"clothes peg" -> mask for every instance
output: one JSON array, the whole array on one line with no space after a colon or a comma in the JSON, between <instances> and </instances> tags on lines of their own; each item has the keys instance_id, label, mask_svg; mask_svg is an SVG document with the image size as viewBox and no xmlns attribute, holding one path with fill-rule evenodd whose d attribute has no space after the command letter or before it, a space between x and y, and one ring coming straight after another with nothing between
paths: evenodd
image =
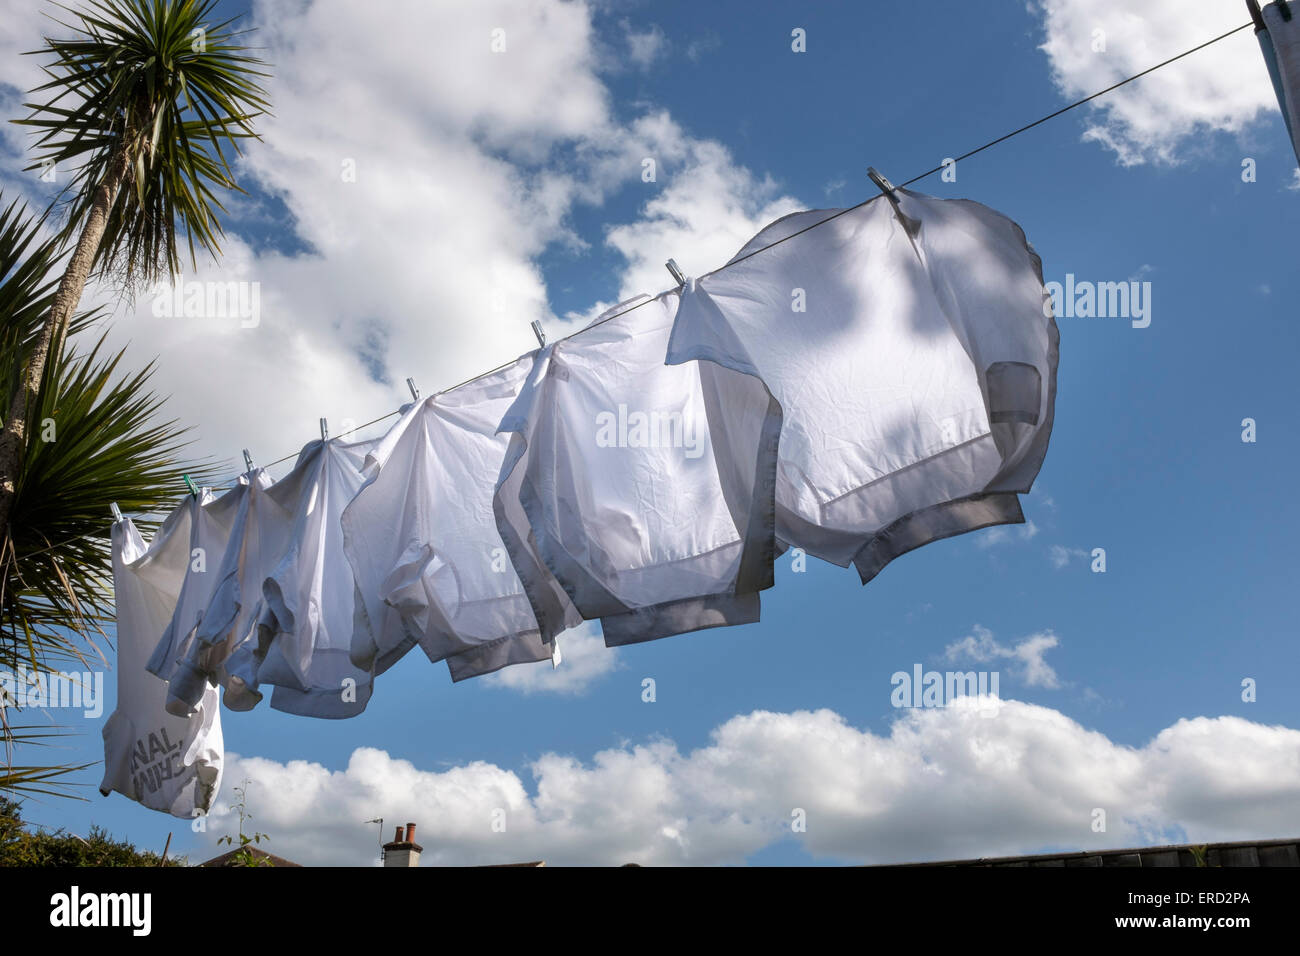
<instances>
[{"instance_id":1,"label":"clothes peg","mask_svg":"<svg viewBox=\"0 0 1300 956\"><path fill-rule=\"evenodd\" d=\"M1258 0L1246 0L1247 6L1253 21L1256 33L1266 30L1266 25L1259 5Z\"/></svg>"},{"instance_id":2,"label":"clothes peg","mask_svg":"<svg viewBox=\"0 0 1300 956\"><path fill-rule=\"evenodd\" d=\"M191 495L198 497L199 491L192 479L188 474L184 474L182 477Z\"/></svg>"},{"instance_id":3,"label":"clothes peg","mask_svg":"<svg viewBox=\"0 0 1300 956\"><path fill-rule=\"evenodd\" d=\"M885 195L897 211L898 208L894 185L882 174L873 167L868 167L868 174L869 177Z\"/></svg>"},{"instance_id":4,"label":"clothes peg","mask_svg":"<svg viewBox=\"0 0 1300 956\"><path fill-rule=\"evenodd\" d=\"M685 286L687 280L686 277L679 268L674 259L669 258L665 264L666 267L676 282L679 287Z\"/></svg>"},{"instance_id":5,"label":"clothes peg","mask_svg":"<svg viewBox=\"0 0 1300 956\"><path fill-rule=\"evenodd\" d=\"M535 334L540 346L544 348L546 345L546 337L541 325L540 320L533 320L531 323L531 327Z\"/></svg>"},{"instance_id":6,"label":"clothes peg","mask_svg":"<svg viewBox=\"0 0 1300 956\"><path fill-rule=\"evenodd\" d=\"M868 175L890 203L898 219L903 226L910 240L912 240L919 225L919 221L910 219L903 214L896 193L896 187L882 174L873 167L868 167Z\"/></svg>"},{"instance_id":7,"label":"clothes peg","mask_svg":"<svg viewBox=\"0 0 1300 956\"><path fill-rule=\"evenodd\" d=\"M123 515L116 501L109 504L111 512L114 522L119 522L123 520Z\"/></svg>"},{"instance_id":8,"label":"clothes peg","mask_svg":"<svg viewBox=\"0 0 1300 956\"><path fill-rule=\"evenodd\" d=\"M411 394L413 401L418 400L420 396L419 390L415 383L414 379L411 377L407 377L406 382Z\"/></svg>"},{"instance_id":9,"label":"clothes peg","mask_svg":"<svg viewBox=\"0 0 1300 956\"><path fill-rule=\"evenodd\" d=\"M1249 11L1257 33L1267 29L1258 0L1246 0ZM1274 0L1276 5L1283 20L1287 22L1291 22L1292 14L1288 0Z\"/></svg>"},{"instance_id":10,"label":"clothes peg","mask_svg":"<svg viewBox=\"0 0 1300 956\"><path fill-rule=\"evenodd\" d=\"M248 449L243 449L242 452L247 471L251 472L254 468L254 462Z\"/></svg>"},{"instance_id":11,"label":"clothes peg","mask_svg":"<svg viewBox=\"0 0 1300 956\"><path fill-rule=\"evenodd\" d=\"M321 437L322 441L327 441L329 438L327 423L327 419L323 417L319 419Z\"/></svg>"}]
</instances>

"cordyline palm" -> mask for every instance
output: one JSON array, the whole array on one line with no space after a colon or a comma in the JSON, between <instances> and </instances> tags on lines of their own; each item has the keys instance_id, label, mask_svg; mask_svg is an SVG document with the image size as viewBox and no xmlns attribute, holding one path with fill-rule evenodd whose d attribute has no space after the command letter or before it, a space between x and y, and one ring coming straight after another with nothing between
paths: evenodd
<instances>
[{"instance_id":1,"label":"cordyline palm","mask_svg":"<svg viewBox=\"0 0 1300 956\"><path fill-rule=\"evenodd\" d=\"M0 544L8 532L35 399L47 365L56 363L89 277L96 270L116 273L129 288L181 270L177 231L183 235L193 264L200 249L216 257L223 232L217 213L225 211L216 193L224 189L239 190L229 164L241 138L256 136L250 122L270 108L257 81L262 63L237 42L242 33L230 29L234 19L209 23L216 0L90 0L83 10L69 10L72 23L56 22L71 34L67 39L45 38L44 48L31 52L51 57L44 67L51 80L31 92L50 96L44 103L27 103L33 115L17 122L37 129L38 160L29 168L75 169L56 201L67 217L61 237L78 239L20 376L9 394L0 446Z\"/></svg>"},{"instance_id":2,"label":"cordyline palm","mask_svg":"<svg viewBox=\"0 0 1300 956\"><path fill-rule=\"evenodd\" d=\"M121 371L122 352L104 356L102 338L80 356L75 349L49 363L29 407L36 427L28 437L0 573L0 671L56 672L64 665L74 670L99 670L92 659L102 659L95 636L112 611L110 543L107 538L111 502L136 512L155 514L171 506L182 471L207 476L208 469L181 458L182 434L173 423L156 420L163 401L147 388L152 366L134 375ZM10 386L24 371L57 291L54 269L59 249L56 239L41 240L40 223L12 203L0 213L0 383ZM17 708L0 705L0 733L4 745L0 761L0 792L19 789L53 792L60 786L51 780L73 769L64 765L14 764L14 744L34 745L53 734L48 726L12 720ZM70 317L70 334L83 331L96 316L83 313Z\"/></svg>"}]
</instances>

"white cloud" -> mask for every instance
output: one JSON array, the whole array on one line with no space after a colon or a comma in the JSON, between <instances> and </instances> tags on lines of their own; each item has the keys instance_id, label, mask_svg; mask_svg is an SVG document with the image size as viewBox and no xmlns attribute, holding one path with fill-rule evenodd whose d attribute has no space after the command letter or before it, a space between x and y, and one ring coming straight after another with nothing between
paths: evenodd
<instances>
[{"instance_id":1,"label":"white cloud","mask_svg":"<svg viewBox=\"0 0 1300 956\"><path fill-rule=\"evenodd\" d=\"M779 196L771 179L757 177L744 167L737 165L724 147L712 141L681 140L677 129L665 130L660 139L680 144L675 157L670 157L670 173L661 190L645 204L641 220L609 229L607 240L629 263L622 284L621 299L652 290L657 292L670 284L663 263L671 255L688 275L698 275L717 268L733 256L753 235L775 219L806 206L788 196ZM671 169L671 160L676 157L677 169Z\"/></svg>"},{"instance_id":2,"label":"white cloud","mask_svg":"<svg viewBox=\"0 0 1300 956\"><path fill-rule=\"evenodd\" d=\"M1049 549L1049 561L1055 569L1063 569L1076 558L1087 562L1091 556L1087 549L1073 548L1060 545L1052 545Z\"/></svg>"},{"instance_id":3,"label":"white cloud","mask_svg":"<svg viewBox=\"0 0 1300 956\"><path fill-rule=\"evenodd\" d=\"M639 32L627 19L622 19L620 23L626 45L626 59L639 69L646 70L660 57L666 54L668 43L665 33L657 24Z\"/></svg>"},{"instance_id":4,"label":"white cloud","mask_svg":"<svg viewBox=\"0 0 1300 956\"><path fill-rule=\"evenodd\" d=\"M1059 645L1059 640L1050 630L1029 636L1012 646L1003 645L997 642L990 630L979 625L974 625L973 634L946 646L943 657L948 661L973 660L977 662L986 662L1004 659L1017 662L1016 674L1028 685L1053 689L1061 686L1055 670L1045 661L1044 656L1047 651Z\"/></svg>"},{"instance_id":5,"label":"white cloud","mask_svg":"<svg viewBox=\"0 0 1300 956\"><path fill-rule=\"evenodd\" d=\"M1298 168L1293 171L1293 175L1291 181L1284 187L1289 190L1296 191L1300 191L1300 168Z\"/></svg>"},{"instance_id":6,"label":"white cloud","mask_svg":"<svg viewBox=\"0 0 1300 956\"><path fill-rule=\"evenodd\" d=\"M1249 28L1095 100L1084 139L1098 142L1115 152L1121 164L1176 163L1194 148L1204 148L1204 134L1219 131L1237 134L1264 112L1278 109L1257 42ZM1204 0L1148 0L1139 6L1122 0L1035 0L1034 6L1041 15L1045 37L1041 48L1047 53L1058 89L1071 100L1092 94L1246 22L1244 4ZM1104 39L1105 51L1093 50L1099 37Z\"/></svg>"},{"instance_id":7,"label":"white cloud","mask_svg":"<svg viewBox=\"0 0 1300 956\"><path fill-rule=\"evenodd\" d=\"M1016 525L999 525L987 529L976 537L977 544L980 548L985 549L1004 544L1014 539L1030 540L1038 535L1039 529L1032 520L1027 520L1023 523Z\"/></svg>"},{"instance_id":8,"label":"white cloud","mask_svg":"<svg viewBox=\"0 0 1300 956\"><path fill-rule=\"evenodd\" d=\"M1046 651L1059 645L1059 640L1049 632L1032 636L1017 644L1012 650L1013 656L1023 664L1026 685L1050 688L1060 687L1060 683L1055 671L1043 658Z\"/></svg>"},{"instance_id":9,"label":"white cloud","mask_svg":"<svg viewBox=\"0 0 1300 956\"><path fill-rule=\"evenodd\" d=\"M510 666L482 679L489 685L520 691L526 694L544 693L580 695L601 679L623 666L615 649L606 647L598 626L594 623L588 622L577 628L564 632L557 638L561 652L561 664L555 668L548 662Z\"/></svg>"},{"instance_id":10,"label":"white cloud","mask_svg":"<svg viewBox=\"0 0 1300 956\"><path fill-rule=\"evenodd\" d=\"M564 241L563 215L574 189L558 174L528 161L557 142L606 128L608 94L593 72L589 22L583 6L554 2L481 3L468 12L409 0L384 5L384 16L341 0L283 3L260 0L254 9L255 41L275 72L268 84L276 115L257 121L266 141L249 145L239 176L280 196L291 218L275 228L293 233L311 252L289 255L253 248L237 234L228 237L220 264L202 263L195 278L259 282L263 321L251 330L203 319L160 320L150 313L148 295L116 312L112 342L136 341L135 363L160 354L156 388L173 396L166 410L196 428L196 452L230 458L247 446L261 462L288 453L313 436L317 417L329 417L333 432L392 410L404 399L401 380L411 374L427 393L511 358L530 347L529 320L547 315L545 285L531 259L550 241ZM496 25L507 30L507 53L491 54L488 37ZM84 304L100 303L111 295L102 285L89 288ZM355 166L355 182L345 182L344 171ZM17 41L33 48L35 35Z\"/></svg>"},{"instance_id":11,"label":"white cloud","mask_svg":"<svg viewBox=\"0 0 1300 956\"><path fill-rule=\"evenodd\" d=\"M540 318L555 335L568 331L549 308L547 281L536 263L540 254L555 245L581 255L587 244L567 222L576 203L600 203L623 187L646 190L645 222L624 222L607 239L629 259L626 273L612 278L629 293L658 292L670 284L661 262L672 254L702 271L719 265L760 227L798 204L773 200L773 186L736 165L722 146L690 136L665 112L650 112L626 122L614 118L589 5L553 0L489 0L467 7L392 0L377 10L342 0L255 0L253 39L275 76L267 83L276 115L257 121L265 141L248 145L239 178L279 198L285 213L236 204L260 217L255 229L293 238L290 247L267 248L233 223L219 264L203 263L191 278L259 282L262 321L255 329L202 319L155 319L144 294L134 308L117 302L103 285L89 287L83 305L111 302L116 308L111 344L136 343L128 359L138 366L158 354L157 390L172 397L167 412L195 428L193 452L235 462L244 446L261 462L291 453L313 437L319 416L330 419L332 433L392 411L406 398L402 380L412 375L426 394L512 359L534 346L529 321ZM0 56L0 79L12 94L36 84L38 57ZM3 43L19 50L38 46L37 17L24 16L6 25ZM16 158L5 164L3 179L30 185ZM657 183L640 183L645 157L657 160ZM651 53L653 30L636 34L641 56ZM505 53L491 52L492 30L505 30Z\"/></svg>"},{"instance_id":12,"label":"white cloud","mask_svg":"<svg viewBox=\"0 0 1300 956\"><path fill-rule=\"evenodd\" d=\"M1057 507L1054 497L1047 492L1040 483L1033 490L1028 500L1036 505L1040 505L1050 511L1056 511Z\"/></svg>"},{"instance_id":13,"label":"white cloud","mask_svg":"<svg viewBox=\"0 0 1300 956\"><path fill-rule=\"evenodd\" d=\"M25 152L33 140L33 131L9 121L29 116L30 111L22 105L31 99L26 92L48 80L37 57L24 55L40 44L42 35L60 32L48 14L59 12L57 7L44 3L7 3L3 11L4 29L0 31L0 157L4 157L4 174L0 184L4 186L6 204L21 195L37 212L45 202L41 197L50 190L39 182L40 171L21 171L32 159ZM76 105L69 100L59 105L70 108Z\"/></svg>"},{"instance_id":14,"label":"white cloud","mask_svg":"<svg viewBox=\"0 0 1300 956\"><path fill-rule=\"evenodd\" d=\"M693 62L698 62L714 51L721 47L721 36L711 31L700 33L694 31L697 36L687 45L686 52L687 57Z\"/></svg>"},{"instance_id":15,"label":"white cloud","mask_svg":"<svg viewBox=\"0 0 1300 956\"><path fill-rule=\"evenodd\" d=\"M663 739L602 750L588 759L548 753L530 764L531 786L516 773L484 761L429 771L370 747L354 751L345 769L231 756L226 780L250 779L249 802L258 830L271 834L273 852L307 864L365 865L375 857L375 831L362 820L416 821L426 865L516 862L541 858L553 864L731 864L783 840L797 840L814 856L848 862L916 861L1061 849L1102 849L1164 842L1270 838L1292 834L1300 786L1300 731L1229 717L1181 719L1139 748L1117 743L1052 709L1004 700L996 717L981 716L979 699L961 698L947 708L902 711L885 735L855 728L833 711L739 714L713 730L709 744L687 753ZM207 840L233 830L236 822L224 794L208 821ZM1107 811L1107 832L1091 832L1094 807ZM807 813L807 833L791 833L792 811ZM505 832L493 831L494 813L505 822Z\"/></svg>"}]
</instances>

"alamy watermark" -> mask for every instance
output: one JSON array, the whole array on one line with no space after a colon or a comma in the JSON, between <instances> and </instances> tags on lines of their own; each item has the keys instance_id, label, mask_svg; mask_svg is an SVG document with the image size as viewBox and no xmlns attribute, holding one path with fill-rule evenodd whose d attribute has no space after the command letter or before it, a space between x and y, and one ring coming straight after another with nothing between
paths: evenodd
<instances>
[{"instance_id":1,"label":"alamy watermark","mask_svg":"<svg viewBox=\"0 0 1300 956\"><path fill-rule=\"evenodd\" d=\"M1000 673L983 671L953 672L924 671L920 663L913 665L912 673L897 671L891 677L891 705L896 708L938 708L946 706L963 697L977 697L979 701L978 710L982 717L995 717L1000 706L999 693Z\"/></svg>"},{"instance_id":2,"label":"alamy watermark","mask_svg":"<svg viewBox=\"0 0 1300 956\"><path fill-rule=\"evenodd\" d=\"M151 288L152 314L158 318L175 318L238 319L241 328L256 328L260 323L260 281L213 281L187 280L179 273L172 276L170 283L160 281Z\"/></svg>"},{"instance_id":3,"label":"alamy watermark","mask_svg":"<svg viewBox=\"0 0 1300 956\"><path fill-rule=\"evenodd\" d=\"M616 411L602 411L595 416L597 447L640 448L682 448L686 458L697 459L703 454L705 438L700 421L694 418L688 421L680 411L660 412L629 411L627 404L619 404Z\"/></svg>"},{"instance_id":4,"label":"alamy watermark","mask_svg":"<svg viewBox=\"0 0 1300 956\"><path fill-rule=\"evenodd\" d=\"M1151 324L1152 282L1133 279L1123 282L1095 282L1087 280L1077 280L1073 273L1067 273L1064 283L1052 281L1044 284L1045 294L1050 297L1050 314L1048 300L1044 301L1044 315L1071 318L1129 318L1133 328L1146 328Z\"/></svg>"},{"instance_id":5,"label":"alamy watermark","mask_svg":"<svg viewBox=\"0 0 1300 956\"><path fill-rule=\"evenodd\" d=\"M82 709L85 717L93 719L102 716L104 703L104 676L102 672L56 672L30 671L21 663L17 673L0 670L0 705L21 708L61 708Z\"/></svg>"},{"instance_id":6,"label":"alamy watermark","mask_svg":"<svg viewBox=\"0 0 1300 956\"><path fill-rule=\"evenodd\" d=\"M67 893L56 893L51 896L49 923L54 928L77 928L81 927L130 929L135 937L149 936L151 932L152 895L148 892L83 892L78 885L72 885Z\"/></svg>"}]
</instances>

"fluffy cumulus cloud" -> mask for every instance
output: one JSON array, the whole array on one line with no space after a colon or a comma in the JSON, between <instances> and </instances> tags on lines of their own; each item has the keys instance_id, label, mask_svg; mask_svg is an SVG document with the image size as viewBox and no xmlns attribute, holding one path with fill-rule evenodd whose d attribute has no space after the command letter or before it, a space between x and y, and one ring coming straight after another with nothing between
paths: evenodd
<instances>
[{"instance_id":1,"label":"fluffy cumulus cloud","mask_svg":"<svg viewBox=\"0 0 1300 956\"><path fill-rule=\"evenodd\" d=\"M806 206L791 197L780 195L773 182L737 165L724 147L712 141L686 140L672 127L659 132L657 139L682 144L673 156L681 172L665 182L660 193L646 204L640 221L611 229L606 240L626 258L628 266L622 288L624 297L663 287L665 249L688 275L699 275L716 268L732 257L757 231L775 219ZM668 128L671 121L660 115L653 122Z\"/></svg>"},{"instance_id":2,"label":"fluffy cumulus cloud","mask_svg":"<svg viewBox=\"0 0 1300 956\"><path fill-rule=\"evenodd\" d=\"M1237 133L1266 111L1277 111L1277 103L1252 29L1248 29L1168 66L1096 101L1085 137L1114 151L1122 164L1173 163L1194 151L1208 133ZM1033 0L1045 33L1042 48L1049 58L1055 81L1063 94L1073 100L1088 95L1243 24L1249 19L1244 4L1213 0L1147 0L1139 5L1119 0Z\"/></svg>"},{"instance_id":3,"label":"fluffy cumulus cloud","mask_svg":"<svg viewBox=\"0 0 1300 956\"><path fill-rule=\"evenodd\" d=\"M428 771L375 748L358 748L342 770L302 761L285 764L254 757L231 757L230 778L250 781L249 800L260 830L272 835L276 852L307 864L364 865L375 860L375 832L361 820L417 821L424 865L518 862L540 859L556 864L734 864L779 841L795 839L814 857L847 862L917 861L1062 849L1098 849L1183 840L1259 839L1291 833L1300 792L1300 731L1229 717L1182 719L1139 748L1117 743L1054 710L1006 699L991 718L976 698L960 698L949 707L903 711L885 735L854 727L833 711L739 714L713 730L709 744L687 753L663 738L604 750L585 760L570 755L544 754L528 767L526 776L486 762ZM234 827L233 810L223 801L208 820L208 839ZM1093 832L1095 810L1105 811L1106 832ZM792 832L795 818L807 819L804 832Z\"/></svg>"},{"instance_id":4,"label":"fluffy cumulus cloud","mask_svg":"<svg viewBox=\"0 0 1300 956\"><path fill-rule=\"evenodd\" d=\"M998 642L990 630L976 624L973 633L947 646L944 653L945 660L953 663L971 661L982 663L1004 660L1013 664L1015 675L1027 685L1052 689L1060 687L1060 681L1055 671L1045 660L1046 652L1058 646L1059 640L1050 630L1026 637L1013 645L1005 645Z\"/></svg>"},{"instance_id":5,"label":"fluffy cumulus cloud","mask_svg":"<svg viewBox=\"0 0 1300 956\"><path fill-rule=\"evenodd\" d=\"M571 323L552 314L539 255L556 246L581 256L589 242L608 242L628 260L613 284L635 292L658 292L669 283L661 261L670 253L709 269L725 259L777 210L786 210L770 184L736 164L723 147L685 132L665 111L618 116L604 79L621 47L624 61L646 67L665 53L663 30L650 24L621 21L609 37L598 36L590 4L557 0L485 0L468 6L397 0L374 6L339 0L254 0L251 24L260 55L272 65L267 86L276 114L257 121L264 140L248 144L237 172L255 198L234 200L222 260L187 271L186 282L242 282L257 290L258 319L158 316L156 290L143 290L134 303L115 300L103 284L89 288L85 303L113 305L112 343L132 342L137 363L159 354L156 388L172 397L167 411L195 428L195 452L233 461L244 446L261 462L292 451L313 436L319 416L330 419L332 434L395 409L405 396L403 380L412 375L426 394L514 358L534 345L529 321L539 318L558 334ZM569 218L579 204L599 204L626 187L653 190L643 221L628 222L604 237L576 235ZM38 83L38 58L0 55L0 89L8 115L16 115L20 92ZM20 16L7 23L0 52L38 46L41 16L21 4ZM41 188L18 170L23 133L8 128L1 182L34 195ZM655 160L655 182L641 182L646 158Z\"/></svg>"}]
</instances>

